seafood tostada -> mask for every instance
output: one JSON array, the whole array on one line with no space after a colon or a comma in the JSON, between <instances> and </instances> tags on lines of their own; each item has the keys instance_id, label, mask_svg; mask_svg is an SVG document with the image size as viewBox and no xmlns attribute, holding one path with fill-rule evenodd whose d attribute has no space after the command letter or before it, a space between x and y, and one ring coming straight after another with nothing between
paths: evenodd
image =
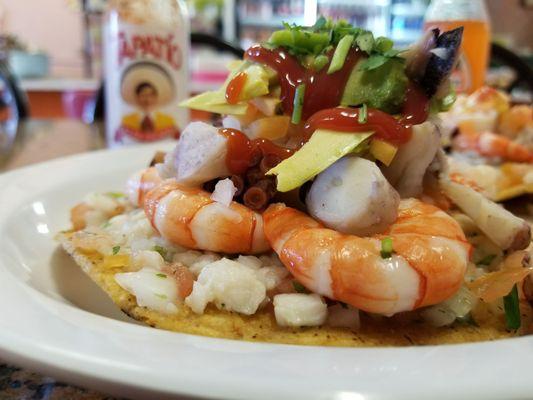
<instances>
[{"instance_id":1,"label":"seafood tostada","mask_svg":"<svg viewBox=\"0 0 533 400\"><path fill-rule=\"evenodd\" d=\"M443 135L443 141L450 146L452 156L449 160L450 174L459 173L466 181L495 201L502 201L521 196L533 195L533 106L525 104L512 105L508 95L491 87L483 87L470 95L460 95L449 111L441 114Z\"/></svg>"},{"instance_id":2,"label":"seafood tostada","mask_svg":"<svg viewBox=\"0 0 533 400\"><path fill-rule=\"evenodd\" d=\"M59 234L60 241L86 273L130 316L157 328L215 337L283 343L352 346L435 344L487 340L527 333L530 329L532 288L527 248L531 241L529 225L449 173L433 115L453 101L448 78L456 59L463 30L431 31L418 43L403 53L393 49L391 40L345 23L320 18L313 27L288 26L273 33L268 42L247 49L244 59L231 65L230 75L221 90L199 94L181 105L222 115L217 125L194 121L185 128L173 151L156 155L152 166L134 175L128 182L126 193L92 193L71 210L72 229Z\"/></svg>"}]
</instances>

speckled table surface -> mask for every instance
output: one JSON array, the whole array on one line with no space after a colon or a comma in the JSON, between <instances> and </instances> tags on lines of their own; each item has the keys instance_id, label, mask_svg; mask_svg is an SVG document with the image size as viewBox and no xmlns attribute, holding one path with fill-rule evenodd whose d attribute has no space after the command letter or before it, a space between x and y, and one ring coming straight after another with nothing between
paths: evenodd
<instances>
[{"instance_id":1,"label":"speckled table surface","mask_svg":"<svg viewBox=\"0 0 533 400\"><path fill-rule=\"evenodd\" d=\"M115 400L115 398L111 397L92 391L80 388L56 381L52 378L39 375L13 366L5 365L0 365L0 400L101 400Z\"/></svg>"},{"instance_id":2,"label":"speckled table surface","mask_svg":"<svg viewBox=\"0 0 533 400\"><path fill-rule=\"evenodd\" d=\"M31 120L20 123L16 131L0 131L0 172L62 156L99 149L105 145L99 127L85 125L77 120ZM3 364L0 358L0 400L111 400L116 398L57 381L51 377L46 377L14 366Z\"/></svg>"}]
</instances>

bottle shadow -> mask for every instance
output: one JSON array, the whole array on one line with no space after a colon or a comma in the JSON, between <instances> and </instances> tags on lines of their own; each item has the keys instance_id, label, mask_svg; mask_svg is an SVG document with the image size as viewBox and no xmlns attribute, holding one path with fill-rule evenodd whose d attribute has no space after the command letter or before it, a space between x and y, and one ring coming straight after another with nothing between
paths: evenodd
<instances>
[{"instance_id":1,"label":"bottle shadow","mask_svg":"<svg viewBox=\"0 0 533 400\"><path fill-rule=\"evenodd\" d=\"M59 245L54 251L50 259L52 278L56 286L57 294L72 305L89 312L120 321L143 325L125 314L117 307L104 291L85 274L81 268Z\"/></svg>"}]
</instances>

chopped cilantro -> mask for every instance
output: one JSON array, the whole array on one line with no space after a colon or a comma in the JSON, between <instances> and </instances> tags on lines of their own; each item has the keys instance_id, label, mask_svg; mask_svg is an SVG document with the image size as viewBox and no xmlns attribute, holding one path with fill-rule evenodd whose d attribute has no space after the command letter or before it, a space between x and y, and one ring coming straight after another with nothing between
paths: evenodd
<instances>
[{"instance_id":1,"label":"chopped cilantro","mask_svg":"<svg viewBox=\"0 0 533 400\"><path fill-rule=\"evenodd\" d=\"M487 266L491 264L492 262L497 256L493 254L491 254L486 256L477 262L476 265L482 265Z\"/></svg>"},{"instance_id":2,"label":"chopped cilantro","mask_svg":"<svg viewBox=\"0 0 533 400\"><path fill-rule=\"evenodd\" d=\"M309 291L300 283L296 281L293 281L293 286L295 290L299 293L309 293Z\"/></svg>"},{"instance_id":3,"label":"chopped cilantro","mask_svg":"<svg viewBox=\"0 0 533 400\"><path fill-rule=\"evenodd\" d=\"M107 192L106 195L113 198L117 199L126 197L126 195L124 193L120 192Z\"/></svg>"},{"instance_id":4,"label":"chopped cilantro","mask_svg":"<svg viewBox=\"0 0 533 400\"><path fill-rule=\"evenodd\" d=\"M112 253L113 255L117 255L121 248L121 246L114 246L112 249Z\"/></svg>"},{"instance_id":5,"label":"chopped cilantro","mask_svg":"<svg viewBox=\"0 0 533 400\"><path fill-rule=\"evenodd\" d=\"M388 237L385 238L381 240L381 250L380 254L383 259L386 259L391 257L393 252L394 252L392 238Z\"/></svg>"},{"instance_id":6,"label":"chopped cilantro","mask_svg":"<svg viewBox=\"0 0 533 400\"><path fill-rule=\"evenodd\" d=\"M100 226L104 229L108 228L111 224L109 220L107 221Z\"/></svg>"},{"instance_id":7,"label":"chopped cilantro","mask_svg":"<svg viewBox=\"0 0 533 400\"><path fill-rule=\"evenodd\" d=\"M158 293L154 293L156 297L157 297L164 300L168 298L167 295Z\"/></svg>"},{"instance_id":8,"label":"chopped cilantro","mask_svg":"<svg viewBox=\"0 0 533 400\"><path fill-rule=\"evenodd\" d=\"M167 254L167 250L164 247L157 245L153 247L153 251L154 251L158 252L165 260Z\"/></svg>"},{"instance_id":9,"label":"chopped cilantro","mask_svg":"<svg viewBox=\"0 0 533 400\"><path fill-rule=\"evenodd\" d=\"M351 47L357 47L370 56L363 64L363 68L374 69L382 65L390 58L396 58L399 52L393 49L393 43L390 39L383 37L374 38L372 32L354 26L344 20L334 21L330 18L320 16L312 27L307 27L284 23L284 29L273 32L268 41L262 46L269 48L284 47L292 56L300 57L300 62L309 56L314 56L316 64L310 64L314 69L319 70L325 66L324 58L319 58L320 56L329 55L336 45L342 50L338 58L344 60L345 56L339 57ZM343 62L333 63L329 65L337 66L342 66Z\"/></svg>"},{"instance_id":10,"label":"chopped cilantro","mask_svg":"<svg viewBox=\"0 0 533 400\"><path fill-rule=\"evenodd\" d=\"M503 298L504 302L505 315L507 327L512 330L520 329L521 323L521 319L517 286L516 283L510 293Z\"/></svg>"},{"instance_id":11,"label":"chopped cilantro","mask_svg":"<svg viewBox=\"0 0 533 400\"><path fill-rule=\"evenodd\" d=\"M166 279L167 277L167 275L162 273L157 273L156 276L161 278Z\"/></svg>"}]
</instances>

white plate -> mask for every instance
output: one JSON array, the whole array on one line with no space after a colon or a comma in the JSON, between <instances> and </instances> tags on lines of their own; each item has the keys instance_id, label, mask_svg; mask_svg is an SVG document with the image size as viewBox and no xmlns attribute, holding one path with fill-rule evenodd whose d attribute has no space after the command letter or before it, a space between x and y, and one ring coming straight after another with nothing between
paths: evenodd
<instances>
[{"instance_id":1,"label":"white plate","mask_svg":"<svg viewBox=\"0 0 533 400\"><path fill-rule=\"evenodd\" d=\"M144 167L157 145L81 155L29 167L0 176L0 335L0 357L11 362L70 382L129 397L160 398L180 395L212 398L259 399L323 399L356 400L364 399L461 398L497 399L528 398L533 394L533 382L530 371L533 364L533 336L481 344L400 348L380 348L358 349L276 345L215 339L168 332L141 326L123 316L59 249L53 238L55 233L69 226L68 210L88 192L121 189L131 172Z\"/></svg>"}]
</instances>

